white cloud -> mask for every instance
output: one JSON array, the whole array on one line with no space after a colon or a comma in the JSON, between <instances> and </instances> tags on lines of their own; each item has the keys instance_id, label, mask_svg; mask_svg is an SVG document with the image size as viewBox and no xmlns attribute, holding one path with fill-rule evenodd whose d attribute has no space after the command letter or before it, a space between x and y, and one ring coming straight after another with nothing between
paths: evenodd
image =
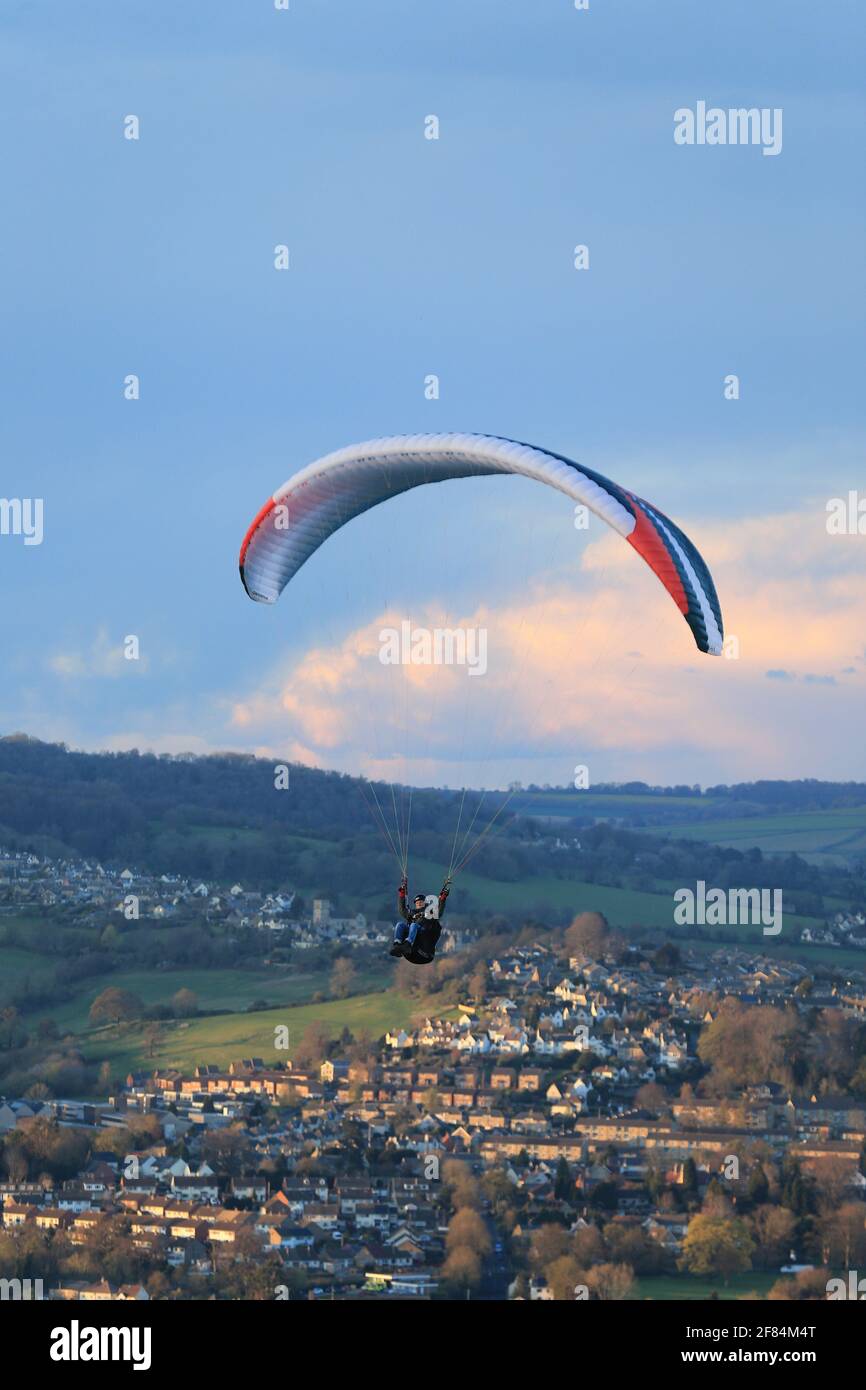
<instances>
[{"instance_id":1,"label":"white cloud","mask_svg":"<svg viewBox=\"0 0 866 1390\"><path fill-rule=\"evenodd\" d=\"M101 627L88 647L83 650L67 650L52 654L46 659L49 669L63 678L76 680L101 678L115 679L130 673L142 673L148 669L147 655L143 652L135 659L127 659L124 646L126 635L116 639L110 638L106 629Z\"/></svg>"}]
</instances>

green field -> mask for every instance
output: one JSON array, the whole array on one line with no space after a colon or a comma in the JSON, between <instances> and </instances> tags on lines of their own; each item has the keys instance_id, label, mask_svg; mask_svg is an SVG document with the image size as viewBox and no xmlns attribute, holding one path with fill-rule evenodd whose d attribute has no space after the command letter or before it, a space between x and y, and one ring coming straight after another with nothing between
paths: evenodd
<instances>
[{"instance_id":1,"label":"green field","mask_svg":"<svg viewBox=\"0 0 866 1390\"><path fill-rule=\"evenodd\" d=\"M222 826L190 825L184 835L184 843L193 840L212 845L225 846L234 843L257 843L263 834L260 828L241 826ZM287 833L280 835L280 842L299 848L331 848L335 842L320 838ZM162 833L162 828L157 823L154 828Z\"/></svg>"},{"instance_id":2,"label":"green field","mask_svg":"<svg viewBox=\"0 0 866 1390\"><path fill-rule=\"evenodd\" d=\"M714 1296L721 1300L733 1300L742 1299L763 1300L781 1275L771 1273L755 1271L732 1277L727 1287L720 1279L685 1275L649 1276L636 1279L634 1297L638 1299L704 1301Z\"/></svg>"},{"instance_id":3,"label":"green field","mask_svg":"<svg viewBox=\"0 0 866 1390\"><path fill-rule=\"evenodd\" d=\"M88 1028L88 1011L95 997L107 987L126 989L135 994L147 1005L168 1004L175 993L182 989L190 989L196 994L201 1011L225 1010L240 1014L252 1003L260 1000L278 1006L305 1003L317 992L328 993L330 972L299 972L291 969L276 968L267 970L189 970L152 971L144 970L120 971L85 982L75 999L27 1014L28 1019L54 1018L61 1030L79 1032ZM383 988L390 976L388 960L383 960L382 970L359 972L354 987L365 992ZM0 951L0 964L5 959L6 951Z\"/></svg>"},{"instance_id":4,"label":"green field","mask_svg":"<svg viewBox=\"0 0 866 1390\"><path fill-rule=\"evenodd\" d=\"M51 958L22 948L0 945L0 1002L9 996L10 991L21 987L29 976L33 980L51 975L54 963Z\"/></svg>"},{"instance_id":5,"label":"green field","mask_svg":"<svg viewBox=\"0 0 866 1390\"><path fill-rule=\"evenodd\" d=\"M646 827L650 833L700 841L740 850L757 848L767 855L797 853L809 862L827 865L844 864L852 857L866 853L866 806L839 810L784 814L712 821L702 820L686 824L671 822Z\"/></svg>"},{"instance_id":6,"label":"green field","mask_svg":"<svg viewBox=\"0 0 866 1390\"><path fill-rule=\"evenodd\" d=\"M424 1014L422 1005L392 991L353 996L344 1000L283 1007L255 1013L214 1016L165 1025L164 1033L150 1057L141 1025L118 1025L86 1032L79 1038L83 1053L90 1060L110 1062L114 1076L122 1076L131 1070L176 1067L190 1072L196 1065L213 1064L225 1066L244 1057L257 1056L269 1063L290 1058L309 1024L323 1024L334 1037L347 1026L357 1038L365 1032L375 1039L392 1028L404 1026L413 1015ZM275 1049L275 1028L289 1028L289 1048L285 1051Z\"/></svg>"},{"instance_id":7,"label":"green field","mask_svg":"<svg viewBox=\"0 0 866 1390\"><path fill-rule=\"evenodd\" d=\"M673 903L669 896L636 890L616 888L548 875L529 878L515 883L486 878L465 870L456 879L452 900L453 911L461 911L460 892L468 893L478 904L495 911L517 908L529 911L546 907L562 909L575 913L590 910L603 912L612 925L623 927L639 924L663 927L672 923ZM411 865L412 882L438 891L443 873L441 865L413 858Z\"/></svg>"},{"instance_id":8,"label":"green field","mask_svg":"<svg viewBox=\"0 0 866 1390\"><path fill-rule=\"evenodd\" d=\"M700 804L694 796L658 796L585 790L562 789L538 792L517 793L509 802L509 809L519 814L548 818L572 819L577 816L617 817L644 814L648 817L664 816L672 809L686 814Z\"/></svg>"}]
</instances>

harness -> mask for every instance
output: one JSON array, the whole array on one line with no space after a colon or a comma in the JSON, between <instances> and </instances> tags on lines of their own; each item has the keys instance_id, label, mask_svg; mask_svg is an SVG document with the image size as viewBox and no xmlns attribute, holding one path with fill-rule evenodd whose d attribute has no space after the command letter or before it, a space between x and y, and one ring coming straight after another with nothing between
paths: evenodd
<instances>
[{"instance_id":1,"label":"harness","mask_svg":"<svg viewBox=\"0 0 866 1390\"><path fill-rule=\"evenodd\" d=\"M432 963L435 953L435 948L441 933L441 927L438 921L427 919L419 929L411 953L403 955L403 959L413 964L423 965Z\"/></svg>"}]
</instances>

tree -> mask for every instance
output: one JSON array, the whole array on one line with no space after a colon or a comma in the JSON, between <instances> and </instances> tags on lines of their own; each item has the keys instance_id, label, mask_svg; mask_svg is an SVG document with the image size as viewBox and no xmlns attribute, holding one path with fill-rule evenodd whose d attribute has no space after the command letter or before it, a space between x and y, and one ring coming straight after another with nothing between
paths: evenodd
<instances>
[{"instance_id":1,"label":"tree","mask_svg":"<svg viewBox=\"0 0 866 1390\"><path fill-rule=\"evenodd\" d=\"M703 1214L721 1218L730 1218L733 1214L733 1207L728 1193L722 1185L718 1177L713 1176L708 1185L702 1205Z\"/></svg>"},{"instance_id":2,"label":"tree","mask_svg":"<svg viewBox=\"0 0 866 1390\"><path fill-rule=\"evenodd\" d=\"M481 960L475 967L470 976L467 987L470 998L477 1002L483 1002L487 997L488 976L487 965Z\"/></svg>"},{"instance_id":3,"label":"tree","mask_svg":"<svg viewBox=\"0 0 866 1390\"><path fill-rule=\"evenodd\" d=\"M564 1227L549 1223L541 1226L531 1237L529 1256L531 1267L538 1272L543 1271L557 1259L572 1253L572 1242L568 1232Z\"/></svg>"},{"instance_id":4,"label":"tree","mask_svg":"<svg viewBox=\"0 0 866 1390\"><path fill-rule=\"evenodd\" d=\"M89 1013L90 1022L95 1025L128 1021L141 1017L144 1007L140 998L131 992L117 987L109 987L101 992L92 1003Z\"/></svg>"},{"instance_id":5,"label":"tree","mask_svg":"<svg viewBox=\"0 0 866 1390\"><path fill-rule=\"evenodd\" d=\"M459 1246L450 1251L442 1267L442 1280L455 1291L467 1291L478 1286L481 1279L481 1262L474 1250L463 1246Z\"/></svg>"},{"instance_id":6,"label":"tree","mask_svg":"<svg viewBox=\"0 0 866 1390\"><path fill-rule=\"evenodd\" d=\"M766 1269L778 1268L785 1261L796 1242L798 1222L793 1212L785 1207L766 1204L757 1207L750 1219L756 1245L756 1263Z\"/></svg>"},{"instance_id":7,"label":"tree","mask_svg":"<svg viewBox=\"0 0 866 1390\"><path fill-rule=\"evenodd\" d=\"M759 1206L767 1202L769 1195L769 1182L765 1171L759 1162L751 1171L747 1186L747 1198L750 1206Z\"/></svg>"},{"instance_id":8,"label":"tree","mask_svg":"<svg viewBox=\"0 0 866 1390\"><path fill-rule=\"evenodd\" d=\"M263 1251L262 1238L251 1226L247 1225L240 1228L237 1232L233 1248L235 1257L245 1263L257 1262L261 1260Z\"/></svg>"},{"instance_id":9,"label":"tree","mask_svg":"<svg viewBox=\"0 0 866 1390\"><path fill-rule=\"evenodd\" d=\"M587 1225L577 1230L571 1240L571 1250L577 1260L585 1269L604 1261L606 1254L605 1240L596 1225Z\"/></svg>"},{"instance_id":10,"label":"tree","mask_svg":"<svg viewBox=\"0 0 866 1390\"><path fill-rule=\"evenodd\" d=\"M400 1140L404 1139L418 1121L417 1109L410 1104L400 1104L392 1115L391 1123L394 1133Z\"/></svg>"},{"instance_id":11,"label":"tree","mask_svg":"<svg viewBox=\"0 0 866 1390\"><path fill-rule=\"evenodd\" d=\"M675 970L681 965L681 954L679 949L673 942L665 942L655 953L653 957L654 968L659 972Z\"/></svg>"},{"instance_id":12,"label":"tree","mask_svg":"<svg viewBox=\"0 0 866 1390\"><path fill-rule=\"evenodd\" d=\"M848 1086L857 1069L858 1058L862 1052L862 1024L836 1008L822 1009L810 1028L807 1050L812 1080L811 1085L842 1089Z\"/></svg>"},{"instance_id":13,"label":"tree","mask_svg":"<svg viewBox=\"0 0 866 1390\"><path fill-rule=\"evenodd\" d=\"M577 914L565 934L565 944L570 954L588 956L596 960L604 954L609 939L609 928L607 920L601 913L591 911Z\"/></svg>"},{"instance_id":14,"label":"tree","mask_svg":"<svg viewBox=\"0 0 866 1390\"><path fill-rule=\"evenodd\" d=\"M191 990L187 988L182 988L173 995L171 1002L172 1010L176 1017L184 1018L196 1015L199 1009L199 1000L197 995Z\"/></svg>"},{"instance_id":15,"label":"tree","mask_svg":"<svg viewBox=\"0 0 866 1390\"><path fill-rule=\"evenodd\" d=\"M573 1201L575 1188L574 1183L568 1163L564 1156L560 1156L557 1164L554 1189L556 1198L561 1201L568 1202Z\"/></svg>"},{"instance_id":16,"label":"tree","mask_svg":"<svg viewBox=\"0 0 866 1390\"><path fill-rule=\"evenodd\" d=\"M827 1213L821 1224L822 1243L825 1254L825 1264L846 1269L860 1268L866 1258L866 1204L850 1201Z\"/></svg>"},{"instance_id":17,"label":"tree","mask_svg":"<svg viewBox=\"0 0 866 1390\"><path fill-rule=\"evenodd\" d=\"M160 1270L156 1270L149 1275L146 1282L146 1288L151 1299L165 1299L169 1296L171 1288L170 1282L166 1274Z\"/></svg>"},{"instance_id":18,"label":"tree","mask_svg":"<svg viewBox=\"0 0 866 1390\"><path fill-rule=\"evenodd\" d=\"M634 1270L626 1264L603 1263L594 1267L588 1272L587 1281L591 1293L600 1301L623 1301L630 1296L634 1283Z\"/></svg>"},{"instance_id":19,"label":"tree","mask_svg":"<svg viewBox=\"0 0 866 1390\"><path fill-rule=\"evenodd\" d=\"M481 1177L480 1184L484 1196L490 1204L491 1208L498 1213L502 1213L511 1208L515 1200L515 1188L504 1167L497 1166L487 1169Z\"/></svg>"},{"instance_id":20,"label":"tree","mask_svg":"<svg viewBox=\"0 0 866 1390\"><path fill-rule=\"evenodd\" d=\"M433 1086L426 1089L423 1094L421 1099L420 1106L423 1114L430 1115L435 1115L438 1110L442 1107L442 1100L441 1093L437 1087Z\"/></svg>"},{"instance_id":21,"label":"tree","mask_svg":"<svg viewBox=\"0 0 866 1390\"><path fill-rule=\"evenodd\" d=\"M442 1178L452 1205L455 1210L467 1207L477 1209L481 1206L481 1195L478 1183L466 1164L458 1160L451 1159L443 1165Z\"/></svg>"},{"instance_id":22,"label":"tree","mask_svg":"<svg viewBox=\"0 0 866 1390\"><path fill-rule=\"evenodd\" d=\"M545 1268L545 1277L556 1301L574 1301L577 1287L588 1283L587 1277L576 1259L569 1255L562 1255Z\"/></svg>"},{"instance_id":23,"label":"tree","mask_svg":"<svg viewBox=\"0 0 866 1390\"><path fill-rule=\"evenodd\" d=\"M365 1156L367 1148L367 1130L360 1120L353 1116L345 1116L340 1125L340 1140L343 1152L345 1167L349 1170L359 1171L363 1169Z\"/></svg>"},{"instance_id":24,"label":"tree","mask_svg":"<svg viewBox=\"0 0 866 1390\"><path fill-rule=\"evenodd\" d=\"M689 1155L684 1162L683 1167L683 1174L682 1187L683 1193L687 1200L697 1199L699 1190L698 1181L697 1168L693 1158Z\"/></svg>"},{"instance_id":25,"label":"tree","mask_svg":"<svg viewBox=\"0 0 866 1390\"><path fill-rule=\"evenodd\" d=\"M779 1279L772 1287L767 1296L769 1301L825 1301L827 1297L827 1271L813 1270L800 1271L794 1278Z\"/></svg>"},{"instance_id":26,"label":"tree","mask_svg":"<svg viewBox=\"0 0 866 1390\"><path fill-rule=\"evenodd\" d=\"M320 1022L312 1022L305 1029L295 1053L295 1059L300 1067L310 1067L320 1064L327 1055L330 1040L330 1036L326 1025Z\"/></svg>"},{"instance_id":27,"label":"tree","mask_svg":"<svg viewBox=\"0 0 866 1390\"><path fill-rule=\"evenodd\" d=\"M163 1036L163 1030L162 1025L158 1022L154 1021L147 1024L144 1029L143 1036L145 1044L147 1048L147 1054L150 1059L154 1057L157 1044Z\"/></svg>"},{"instance_id":28,"label":"tree","mask_svg":"<svg viewBox=\"0 0 866 1390\"><path fill-rule=\"evenodd\" d=\"M346 957L340 957L336 962L330 976L330 992L334 998L343 999L349 995L357 973L354 964Z\"/></svg>"},{"instance_id":29,"label":"tree","mask_svg":"<svg viewBox=\"0 0 866 1390\"><path fill-rule=\"evenodd\" d=\"M202 1144L202 1153L205 1160L215 1172L223 1172L232 1177L237 1177L244 1169L247 1155L248 1139L242 1128L237 1127L207 1132Z\"/></svg>"},{"instance_id":30,"label":"tree","mask_svg":"<svg viewBox=\"0 0 866 1390\"><path fill-rule=\"evenodd\" d=\"M680 1267L698 1275L719 1275L727 1285L732 1275L750 1270L754 1245L745 1222L738 1218L702 1213L692 1217L684 1242Z\"/></svg>"},{"instance_id":31,"label":"tree","mask_svg":"<svg viewBox=\"0 0 866 1390\"><path fill-rule=\"evenodd\" d=\"M470 1249L480 1258L488 1256L492 1248L489 1232L481 1216L471 1208L465 1207L456 1212L451 1219L446 1236L446 1250L451 1251L461 1247Z\"/></svg>"},{"instance_id":32,"label":"tree","mask_svg":"<svg viewBox=\"0 0 866 1390\"><path fill-rule=\"evenodd\" d=\"M745 1085L772 1082L791 1085L795 1074L793 1064L801 1048L802 1025L796 1013L768 1006L746 1006L734 998L727 998L723 1002L715 1019L703 1029L698 1044L698 1052L702 1061L711 1066L710 1088L720 1095L740 1092Z\"/></svg>"},{"instance_id":33,"label":"tree","mask_svg":"<svg viewBox=\"0 0 866 1390\"><path fill-rule=\"evenodd\" d=\"M589 1204L593 1207L603 1211L612 1212L616 1210L619 1201L617 1183L613 1177L599 1182L591 1191L589 1197Z\"/></svg>"},{"instance_id":34,"label":"tree","mask_svg":"<svg viewBox=\"0 0 866 1390\"><path fill-rule=\"evenodd\" d=\"M811 1167L819 1203L823 1210L838 1208L851 1186L852 1172L850 1163L838 1158L827 1158L815 1162Z\"/></svg>"},{"instance_id":35,"label":"tree","mask_svg":"<svg viewBox=\"0 0 866 1390\"><path fill-rule=\"evenodd\" d=\"M3 1160L8 1177L14 1182L21 1182L27 1179L29 1171L29 1155L25 1145L23 1132L19 1131L11 1134L6 1141L3 1150Z\"/></svg>"},{"instance_id":36,"label":"tree","mask_svg":"<svg viewBox=\"0 0 866 1390\"><path fill-rule=\"evenodd\" d=\"M26 1157L29 1171L50 1173L55 1179L65 1179L74 1177L87 1162L91 1149L91 1141L85 1131L59 1125L55 1120L49 1120L39 1117L28 1126L21 1139L21 1150ZM7 1144L6 1161L11 1173L9 1144ZM16 1133L9 1140L18 1139Z\"/></svg>"},{"instance_id":37,"label":"tree","mask_svg":"<svg viewBox=\"0 0 866 1390\"><path fill-rule=\"evenodd\" d=\"M811 1178L803 1173L801 1165L798 1159L787 1154L782 1165L782 1177L781 1198L782 1204L791 1210L800 1218L813 1213L816 1205L814 1184Z\"/></svg>"},{"instance_id":38,"label":"tree","mask_svg":"<svg viewBox=\"0 0 866 1390\"><path fill-rule=\"evenodd\" d=\"M669 1100L664 1088L655 1082L648 1082L639 1087L635 1095L635 1102L638 1107L657 1113L668 1108Z\"/></svg>"},{"instance_id":39,"label":"tree","mask_svg":"<svg viewBox=\"0 0 866 1390\"><path fill-rule=\"evenodd\" d=\"M664 1254L660 1246L648 1236L637 1222L626 1224L619 1221L609 1223L604 1229L604 1243L607 1248L611 1262L618 1264L627 1264L639 1274L644 1275L660 1272L664 1262Z\"/></svg>"}]
</instances>

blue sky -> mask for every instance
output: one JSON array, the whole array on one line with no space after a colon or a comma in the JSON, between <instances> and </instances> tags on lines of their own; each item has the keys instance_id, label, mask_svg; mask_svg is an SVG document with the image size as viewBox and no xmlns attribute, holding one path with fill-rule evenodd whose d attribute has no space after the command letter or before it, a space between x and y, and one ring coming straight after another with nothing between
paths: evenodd
<instances>
[{"instance_id":1,"label":"blue sky","mask_svg":"<svg viewBox=\"0 0 866 1390\"><path fill-rule=\"evenodd\" d=\"M34 548L0 535L3 661L0 731L20 730L86 747L260 748L357 770L372 758L372 744L342 734L321 745L286 712L285 689L314 706L310 650L339 653L385 611L448 612L538 624L550 602L552 667L510 645L507 661L526 665L496 697L512 713L491 756L498 777L561 782L581 752L602 776L716 782L765 775L866 776L862 725L866 537L827 538L825 500L866 485L863 457L863 6L851 0L596 1L582 14L567 0L361 0L294 0L283 14L267 0L7 2L0 17L0 103L4 133L2 497L44 497L45 543ZM567 502L530 485L496 480L423 490L357 522L319 554L272 613L250 606L236 578L237 548L252 514L281 481L315 456L367 436L442 428L509 434L570 454L654 501L695 535L716 575L729 629L749 634L740 662L703 670L633 562L602 579L592 546L576 551ZM672 112L697 103L783 108L784 150L774 159L755 148L677 148ZM440 722L422 779L461 781L452 703L438 716L431 695L424 725ZM596 696L583 654L570 653L568 596L609 639ZM635 690L632 672L649 623L661 633L645 684ZM379 703L348 684L338 693L344 727L362 702ZM532 729L535 685L553 712L543 735ZM591 270L576 274L570 256L576 242L590 245ZM141 637L140 663L117 660L127 633ZM492 729L481 695L468 740ZM292 270L274 272L273 246L290 246ZM740 374L741 400L722 398L726 373ZM126 373L140 375L141 400L123 400ZM426 374L441 377L440 400L424 400ZM127 114L140 117L141 139L122 138ZM439 141L422 138L428 113L442 122ZM394 730L376 729L386 761Z\"/></svg>"}]
</instances>

